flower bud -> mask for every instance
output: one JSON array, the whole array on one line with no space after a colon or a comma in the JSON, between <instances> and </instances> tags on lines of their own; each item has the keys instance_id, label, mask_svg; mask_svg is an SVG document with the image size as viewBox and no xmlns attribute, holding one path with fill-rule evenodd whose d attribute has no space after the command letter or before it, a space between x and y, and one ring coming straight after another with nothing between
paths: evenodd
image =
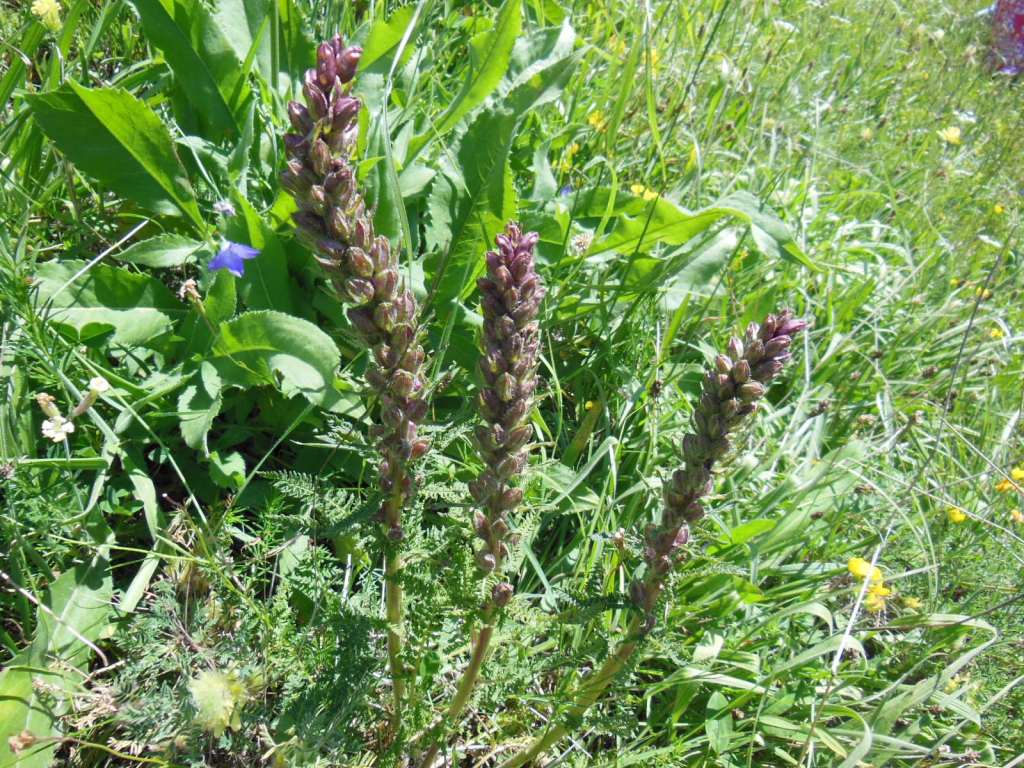
<instances>
[{"instance_id":1,"label":"flower bud","mask_svg":"<svg viewBox=\"0 0 1024 768\"><path fill-rule=\"evenodd\" d=\"M486 550L479 550L476 555L476 561L479 568L486 573L490 573L495 569L497 562L495 556Z\"/></svg>"},{"instance_id":2,"label":"flower bud","mask_svg":"<svg viewBox=\"0 0 1024 768\"><path fill-rule=\"evenodd\" d=\"M741 399L748 402L761 398L765 392L764 386L759 381L749 381L739 387L738 393Z\"/></svg>"},{"instance_id":3,"label":"flower bud","mask_svg":"<svg viewBox=\"0 0 1024 768\"><path fill-rule=\"evenodd\" d=\"M358 278L352 278L344 281L344 287L349 299L352 304L361 305L369 302L373 299L374 291L372 283L364 279Z\"/></svg>"},{"instance_id":4,"label":"flower bud","mask_svg":"<svg viewBox=\"0 0 1024 768\"><path fill-rule=\"evenodd\" d=\"M493 587L491 600L497 608L502 608L508 604L512 597L514 592L512 585L506 582L501 582Z\"/></svg>"}]
</instances>

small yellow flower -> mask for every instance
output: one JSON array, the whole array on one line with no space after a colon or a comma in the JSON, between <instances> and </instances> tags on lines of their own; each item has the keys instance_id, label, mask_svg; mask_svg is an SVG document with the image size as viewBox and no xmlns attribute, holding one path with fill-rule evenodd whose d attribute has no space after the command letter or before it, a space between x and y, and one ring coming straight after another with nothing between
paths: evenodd
<instances>
[{"instance_id":1,"label":"small yellow flower","mask_svg":"<svg viewBox=\"0 0 1024 768\"><path fill-rule=\"evenodd\" d=\"M658 193L642 184L638 183L633 183L630 187L630 191L634 196L641 197L645 201L651 201L658 198Z\"/></svg>"},{"instance_id":2,"label":"small yellow flower","mask_svg":"<svg viewBox=\"0 0 1024 768\"><path fill-rule=\"evenodd\" d=\"M975 292L975 295L979 297L983 300L986 300L992 297L992 291L989 289L985 289L978 287Z\"/></svg>"},{"instance_id":3,"label":"small yellow flower","mask_svg":"<svg viewBox=\"0 0 1024 768\"><path fill-rule=\"evenodd\" d=\"M656 48L652 48L650 52L649 57L645 56L649 61L652 72L657 72L660 61L660 55Z\"/></svg>"},{"instance_id":4,"label":"small yellow flower","mask_svg":"<svg viewBox=\"0 0 1024 768\"><path fill-rule=\"evenodd\" d=\"M967 516L962 509L952 506L947 509L947 516L950 522L954 524L962 524L967 518Z\"/></svg>"},{"instance_id":5,"label":"small yellow flower","mask_svg":"<svg viewBox=\"0 0 1024 768\"><path fill-rule=\"evenodd\" d=\"M1024 524L1024 513L1022 513L1020 509L1013 509L1010 513L1011 520L1017 525Z\"/></svg>"},{"instance_id":6,"label":"small yellow flower","mask_svg":"<svg viewBox=\"0 0 1024 768\"><path fill-rule=\"evenodd\" d=\"M856 557L848 560L848 569L850 573L861 580L868 579L873 583L881 584L883 581L883 575L881 569L876 566L872 566L870 562L862 558Z\"/></svg>"},{"instance_id":7,"label":"small yellow flower","mask_svg":"<svg viewBox=\"0 0 1024 768\"><path fill-rule=\"evenodd\" d=\"M954 288L958 288L963 284L963 280L959 278L954 277L949 280L950 287Z\"/></svg>"},{"instance_id":8,"label":"small yellow flower","mask_svg":"<svg viewBox=\"0 0 1024 768\"><path fill-rule=\"evenodd\" d=\"M997 215L1001 215L1005 213L1005 207L1001 204L998 203L993 206L993 212Z\"/></svg>"},{"instance_id":9,"label":"small yellow flower","mask_svg":"<svg viewBox=\"0 0 1024 768\"><path fill-rule=\"evenodd\" d=\"M564 172L568 172L572 167L574 157L580 150L580 145L574 142L566 147L564 155L558 166L560 171Z\"/></svg>"},{"instance_id":10,"label":"small yellow flower","mask_svg":"<svg viewBox=\"0 0 1024 768\"><path fill-rule=\"evenodd\" d=\"M38 17L41 23L53 32L58 31L61 26L61 22L60 15L61 7L58 0L36 0L32 3L31 10Z\"/></svg>"},{"instance_id":11,"label":"small yellow flower","mask_svg":"<svg viewBox=\"0 0 1024 768\"><path fill-rule=\"evenodd\" d=\"M595 110L588 115L587 120L588 124L598 132L604 132L607 128L607 121L602 110Z\"/></svg>"},{"instance_id":12,"label":"small yellow flower","mask_svg":"<svg viewBox=\"0 0 1024 768\"><path fill-rule=\"evenodd\" d=\"M960 145L962 141L962 133L960 127L953 125L938 131L937 132L940 138L950 145Z\"/></svg>"},{"instance_id":13,"label":"small yellow flower","mask_svg":"<svg viewBox=\"0 0 1024 768\"><path fill-rule=\"evenodd\" d=\"M912 610L918 610L921 608L922 604L921 600L915 597L909 596L904 596L902 599L903 604L907 609Z\"/></svg>"},{"instance_id":14,"label":"small yellow flower","mask_svg":"<svg viewBox=\"0 0 1024 768\"><path fill-rule=\"evenodd\" d=\"M1011 469L1010 474L1013 480L1018 481L1024 480L1024 467L1015 467Z\"/></svg>"},{"instance_id":15,"label":"small yellow flower","mask_svg":"<svg viewBox=\"0 0 1024 768\"><path fill-rule=\"evenodd\" d=\"M869 594L876 597L887 597L892 594L892 590L880 583L869 586Z\"/></svg>"},{"instance_id":16,"label":"small yellow flower","mask_svg":"<svg viewBox=\"0 0 1024 768\"><path fill-rule=\"evenodd\" d=\"M878 613L884 610L886 606L886 602L884 597L873 594L869 594L864 603L867 610L873 613Z\"/></svg>"},{"instance_id":17,"label":"small yellow flower","mask_svg":"<svg viewBox=\"0 0 1024 768\"><path fill-rule=\"evenodd\" d=\"M997 492L1004 493L1014 490L1016 487L1014 483L1007 479L1003 479L998 483L996 484L995 489Z\"/></svg>"},{"instance_id":18,"label":"small yellow flower","mask_svg":"<svg viewBox=\"0 0 1024 768\"><path fill-rule=\"evenodd\" d=\"M591 411L595 406L594 402L590 400L587 400L584 405L584 409L587 411Z\"/></svg>"},{"instance_id":19,"label":"small yellow flower","mask_svg":"<svg viewBox=\"0 0 1024 768\"><path fill-rule=\"evenodd\" d=\"M1005 334L1003 330L1000 327L996 326L989 331L989 335L991 339L998 340L1004 338Z\"/></svg>"}]
</instances>

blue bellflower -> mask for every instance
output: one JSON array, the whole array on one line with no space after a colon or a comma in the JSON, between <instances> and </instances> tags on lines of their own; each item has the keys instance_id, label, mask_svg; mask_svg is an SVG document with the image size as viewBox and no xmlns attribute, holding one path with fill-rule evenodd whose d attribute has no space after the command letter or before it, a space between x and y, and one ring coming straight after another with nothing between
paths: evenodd
<instances>
[{"instance_id":1,"label":"blue bellflower","mask_svg":"<svg viewBox=\"0 0 1024 768\"><path fill-rule=\"evenodd\" d=\"M244 272L244 261L254 258L260 254L259 250L247 245L225 241L225 245L215 257L208 264L208 270L226 269L236 277L242 278Z\"/></svg>"}]
</instances>

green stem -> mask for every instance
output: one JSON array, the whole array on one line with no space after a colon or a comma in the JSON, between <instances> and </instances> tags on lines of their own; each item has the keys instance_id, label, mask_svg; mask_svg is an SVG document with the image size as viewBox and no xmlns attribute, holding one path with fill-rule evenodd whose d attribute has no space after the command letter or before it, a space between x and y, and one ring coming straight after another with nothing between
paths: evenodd
<instances>
[{"instance_id":1,"label":"green stem","mask_svg":"<svg viewBox=\"0 0 1024 768\"><path fill-rule=\"evenodd\" d=\"M403 665L401 659L403 647L402 632L402 604L403 598L401 580L402 561L400 551L400 543L392 541L385 544L385 613L388 626L387 646L393 693L393 710L391 720L392 732L397 739L402 725L402 710L406 695ZM384 514L385 537L392 528L400 526L401 514L405 500L401 489L401 478L397 479L395 489L385 505Z\"/></svg>"},{"instance_id":2,"label":"green stem","mask_svg":"<svg viewBox=\"0 0 1024 768\"><path fill-rule=\"evenodd\" d=\"M388 625L388 633L387 644L389 660L389 667L392 681L394 705L391 722L394 734L398 734L401 724L403 703L405 698L405 686L401 658L403 644L401 635L402 613L402 589L400 581L401 558L397 545L390 545L385 556L385 592L386 618Z\"/></svg>"},{"instance_id":3,"label":"green stem","mask_svg":"<svg viewBox=\"0 0 1024 768\"><path fill-rule=\"evenodd\" d=\"M630 623L625 640L619 645L614 654L608 657L600 668L585 679L576 694L571 707L561 721L578 721L604 692L612 681L624 667L638 646L645 617L637 616ZM499 768L519 768L530 763L544 753L567 734L567 727L562 723L553 725L536 737L529 747L500 764Z\"/></svg>"},{"instance_id":4,"label":"green stem","mask_svg":"<svg viewBox=\"0 0 1024 768\"><path fill-rule=\"evenodd\" d=\"M444 719L431 729L430 738L435 742L428 750L420 762L421 768L430 768L444 742L446 734L445 723L456 724L466 705L479 678L480 671L494 632L495 627L493 616L496 608L490 604L485 611L485 623L475 638L470 662L460 678L456 693L449 705Z\"/></svg>"}]
</instances>

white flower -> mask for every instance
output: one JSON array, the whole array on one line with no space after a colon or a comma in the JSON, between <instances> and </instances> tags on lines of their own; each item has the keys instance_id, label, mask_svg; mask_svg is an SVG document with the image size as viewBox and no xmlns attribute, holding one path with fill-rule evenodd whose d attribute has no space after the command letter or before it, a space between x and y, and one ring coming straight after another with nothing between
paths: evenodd
<instances>
[{"instance_id":1,"label":"white flower","mask_svg":"<svg viewBox=\"0 0 1024 768\"><path fill-rule=\"evenodd\" d=\"M55 443L59 443L65 440L67 436L74 432L75 428L74 424L60 416L56 416L46 420L42 424L42 435Z\"/></svg>"},{"instance_id":2,"label":"white flower","mask_svg":"<svg viewBox=\"0 0 1024 768\"><path fill-rule=\"evenodd\" d=\"M88 386L89 391L90 391L97 395L102 394L110 390L111 387L108 381L102 376L97 376L90 379Z\"/></svg>"}]
</instances>

